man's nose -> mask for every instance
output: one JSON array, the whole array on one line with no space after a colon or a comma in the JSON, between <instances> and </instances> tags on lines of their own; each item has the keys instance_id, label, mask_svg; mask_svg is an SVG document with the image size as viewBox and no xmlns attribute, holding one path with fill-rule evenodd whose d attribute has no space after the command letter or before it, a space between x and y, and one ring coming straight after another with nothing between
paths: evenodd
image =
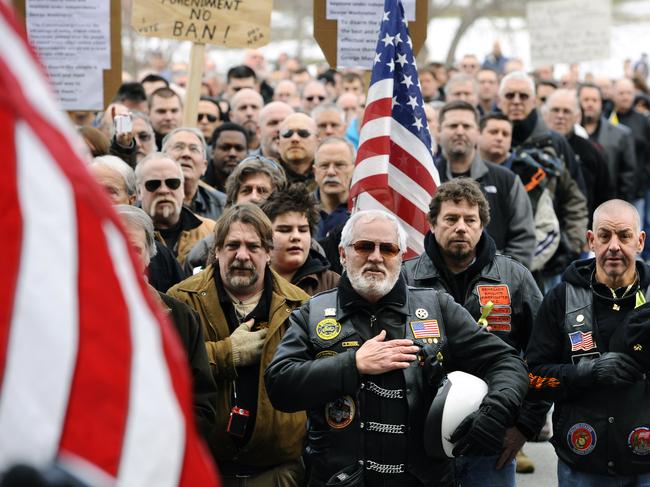
<instances>
[{"instance_id":1,"label":"man's nose","mask_svg":"<svg viewBox=\"0 0 650 487\"><path fill-rule=\"evenodd\" d=\"M368 256L368 260L371 261L375 262L379 262L383 261L383 257L380 251L380 246L376 243L375 246L373 250Z\"/></svg>"},{"instance_id":2,"label":"man's nose","mask_svg":"<svg viewBox=\"0 0 650 487\"><path fill-rule=\"evenodd\" d=\"M238 248L236 254L236 259L245 261L249 260L250 256L248 249L245 244L241 244Z\"/></svg>"}]
</instances>

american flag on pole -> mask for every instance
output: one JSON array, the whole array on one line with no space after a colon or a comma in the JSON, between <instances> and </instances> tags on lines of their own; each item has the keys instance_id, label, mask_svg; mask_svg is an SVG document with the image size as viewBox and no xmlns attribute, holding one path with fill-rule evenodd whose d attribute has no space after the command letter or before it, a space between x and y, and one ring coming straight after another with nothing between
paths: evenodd
<instances>
[{"instance_id":1,"label":"american flag on pole","mask_svg":"<svg viewBox=\"0 0 650 487\"><path fill-rule=\"evenodd\" d=\"M420 254L424 251L423 239L429 228L427 217L430 200L440 182L431 151L431 140L425 115L416 66L402 5L398 0L385 0L385 4L366 103L366 107L360 133L360 142L352 180L350 195L353 210L381 209L393 213L407 230L409 255Z\"/></svg>"},{"instance_id":2,"label":"american flag on pole","mask_svg":"<svg viewBox=\"0 0 650 487\"><path fill-rule=\"evenodd\" d=\"M83 478L91 484L135 486L219 486L215 469L194 428L189 373L180 343L155 307L139 274L116 215L72 147L72 128L55 103L45 76L6 2L0 2L0 143L2 150L0 188L0 253L4 265L0 279L0 473L18 461L42 468L57 460L84 466L80 471L97 474Z\"/></svg>"},{"instance_id":3,"label":"american flag on pole","mask_svg":"<svg viewBox=\"0 0 650 487\"><path fill-rule=\"evenodd\" d=\"M569 337L571 345L571 351L575 351L582 350L587 351L596 348L591 331L587 332L578 332L569 333Z\"/></svg>"}]
</instances>

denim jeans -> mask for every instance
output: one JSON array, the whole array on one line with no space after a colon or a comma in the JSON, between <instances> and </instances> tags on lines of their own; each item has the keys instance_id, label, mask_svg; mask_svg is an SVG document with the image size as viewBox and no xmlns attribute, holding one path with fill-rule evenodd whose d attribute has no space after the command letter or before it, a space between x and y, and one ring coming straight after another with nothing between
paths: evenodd
<instances>
[{"instance_id":1,"label":"denim jeans","mask_svg":"<svg viewBox=\"0 0 650 487\"><path fill-rule=\"evenodd\" d=\"M455 458L456 480L458 487L516 487L515 474L516 461L514 460L499 470L496 469L496 464L500 456L469 456Z\"/></svg>"},{"instance_id":2,"label":"denim jeans","mask_svg":"<svg viewBox=\"0 0 650 487\"><path fill-rule=\"evenodd\" d=\"M614 476L581 472L573 469L559 459L558 461L558 487L650 487L650 473L646 474L629 476Z\"/></svg>"}]
</instances>

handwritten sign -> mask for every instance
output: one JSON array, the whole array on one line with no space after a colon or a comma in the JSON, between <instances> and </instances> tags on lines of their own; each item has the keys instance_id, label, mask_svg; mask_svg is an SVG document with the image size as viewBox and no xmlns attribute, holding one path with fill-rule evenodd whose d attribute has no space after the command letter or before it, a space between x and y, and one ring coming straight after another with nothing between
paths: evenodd
<instances>
[{"instance_id":1,"label":"handwritten sign","mask_svg":"<svg viewBox=\"0 0 650 487\"><path fill-rule=\"evenodd\" d=\"M243 48L259 47L268 43L270 39L270 26L272 7L272 0L133 0L131 25L140 35L190 41L197 43Z\"/></svg>"},{"instance_id":2,"label":"handwritten sign","mask_svg":"<svg viewBox=\"0 0 650 487\"><path fill-rule=\"evenodd\" d=\"M612 17L611 12L611 0L554 0L530 2L527 5L527 15L530 38L531 59L533 66L560 63L575 63L591 60L608 58L610 54L611 28Z\"/></svg>"}]
</instances>

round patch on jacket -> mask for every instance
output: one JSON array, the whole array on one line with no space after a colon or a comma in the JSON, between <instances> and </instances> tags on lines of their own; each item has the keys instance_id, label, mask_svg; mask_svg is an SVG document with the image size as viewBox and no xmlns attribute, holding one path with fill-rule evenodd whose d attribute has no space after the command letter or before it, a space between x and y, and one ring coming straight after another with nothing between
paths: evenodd
<instances>
[{"instance_id":1,"label":"round patch on jacket","mask_svg":"<svg viewBox=\"0 0 650 487\"><path fill-rule=\"evenodd\" d=\"M568 430L567 437L567 441L570 448L573 452L579 455L586 455L592 452L596 445L597 437L594 428L586 423L577 423Z\"/></svg>"},{"instance_id":2,"label":"round patch on jacket","mask_svg":"<svg viewBox=\"0 0 650 487\"><path fill-rule=\"evenodd\" d=\"M634 454L643 456L650 454L650 428L643 426L635 428L629 435L628 438L628 445L632 450Z\"/></svg>"},{"instance_id":3,"label":"round patch on jacket","mask_svg":"<svg viewBox=\"0 0 650 487\"><path fill-rule=\"evenodd\" d=\"M328 425L334 429L342 429L350 425L354 418L356 411L356 406L354 401L351 396L346 395L334 401L330 402L325 405L325 417Z\"/></svg>"},{"instance_id":4,"label":"round patch on jacket","mask_svg":"<svg viewBox=\"0 0 650 487\"><path fill-rule=\"evenodd\" d=\"M316 328L316 332L319 338L326 340L330 340L336 338L340 334L341 330L341 326L335 318L325 318L318 323Z\"/></svg>"}]
</instances>

